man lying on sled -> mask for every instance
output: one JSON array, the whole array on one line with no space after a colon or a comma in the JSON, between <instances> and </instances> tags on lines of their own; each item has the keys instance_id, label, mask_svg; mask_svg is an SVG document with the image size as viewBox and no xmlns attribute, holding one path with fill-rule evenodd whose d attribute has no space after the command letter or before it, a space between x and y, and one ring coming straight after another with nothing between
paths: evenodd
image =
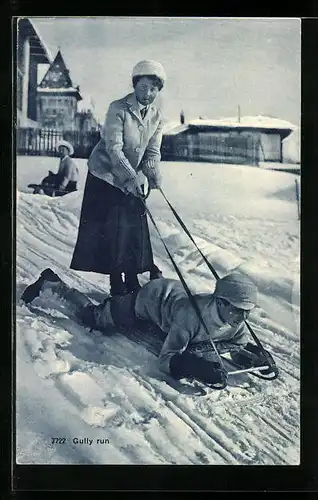
<instances>
[{"instance_id":1,"label":"man lying on sled","mask_svg":"<svg viewBox=\"0 0 318 500\"><path fill-rule=\"evenodd\" d=\"M48 290L64 300L69 306L73 306L77 319L86 326L107 333L110 327L131 328L145 322L154 324L167 334L159 356L160 369L178 379L185 377L193 378L207 384L226 384L227 373L219 363L212 362L210 357L203 352L199 355L192 348L207 341L207 334L194 309L181 283L176 280L161 278L150 281L138 290L123 296L110 296L101 304L95 305L82 293L68 286L49 268L41 273L37 281L26 288L21 299L28 304L44 291ZM200 310L202 317L219 352L230 350L232 357L248 344L249 335L245 322L257 302L257 288L247 277L237 272L232 272L216 282L215 292L195 294L194 298Z\"/></svg>"}]
</instances>

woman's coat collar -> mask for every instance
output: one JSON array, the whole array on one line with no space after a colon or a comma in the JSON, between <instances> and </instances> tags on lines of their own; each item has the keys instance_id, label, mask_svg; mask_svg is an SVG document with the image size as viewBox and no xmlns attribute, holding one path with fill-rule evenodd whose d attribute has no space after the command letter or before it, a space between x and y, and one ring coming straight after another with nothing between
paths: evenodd
<instances>
[{"instance_id":1,"label":"woman's coat collar","mask_svg":"<svg viewBox=\"0 0 318 500\"><path fill-rule=\"evenodd\" d=\"M150 103L145 119L143 120L140 113L140 108L139 108L135 93L134 92L132 93L127 95L126 98L126 102L131 111L139 120L142 124L149 116L149 111L154 109L154 108Z\"/></svg>"}]
</instances>

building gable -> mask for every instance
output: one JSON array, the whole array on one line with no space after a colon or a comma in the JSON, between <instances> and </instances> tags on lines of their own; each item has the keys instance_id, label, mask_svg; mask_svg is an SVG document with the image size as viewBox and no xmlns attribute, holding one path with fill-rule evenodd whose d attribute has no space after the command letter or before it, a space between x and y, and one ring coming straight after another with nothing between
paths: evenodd
<instances>
[{"instance_id":1,"label":"building gable","mask_svg":"<svg viewBox=\"0 0 318 500\"><path fill-rule=\"evenodd\" d=\"M57 89L65 88L65 89L74 87L72 81L69 75L69 71L66 66L64 60L60 51L59 50L53 62L44 76L39 86L41 88L50 88L54 89L59 88Z\"/></svg>"}]
</instances>

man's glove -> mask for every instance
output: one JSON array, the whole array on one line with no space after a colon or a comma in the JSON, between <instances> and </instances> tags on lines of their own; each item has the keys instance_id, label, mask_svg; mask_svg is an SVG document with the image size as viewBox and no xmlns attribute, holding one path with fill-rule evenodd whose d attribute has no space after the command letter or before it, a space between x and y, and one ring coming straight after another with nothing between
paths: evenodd
<instances>
[{"instance_id":1,"label":"man's glove","mask_svg":"<svg viewBox=\"0 0 318 500\"><path fill-rule=\"evenodd\" d=\"M175 354L170 361L170 370L171 374L174 378L179 379L184 377L189 378L194 378L206 384L219 384L226 385L227 381L227 373L218 362L208 361L202 357L200 357L186 351L181 354Z\"/></svg>"},{"instance_id":2,"label":"man's glove","mask_svg":"<svg viewBox=\"0 0 318 500\"><path fill-rule=\"evenodd\" d=\"M237 352L231 352L231 357L234 363L235 363L242 368L248 368L252 367L259 366L266 364L273 359L267 351L267 358L264 353L258 346L253 344L249 342Z\"/></svg>"}]
</instances>

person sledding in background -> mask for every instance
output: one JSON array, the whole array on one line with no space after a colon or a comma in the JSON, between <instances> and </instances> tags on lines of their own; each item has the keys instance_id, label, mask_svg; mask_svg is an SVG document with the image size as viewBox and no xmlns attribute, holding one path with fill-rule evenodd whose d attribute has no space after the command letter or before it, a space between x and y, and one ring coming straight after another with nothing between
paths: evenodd
<instances>
[{"instance_id":1,"label":"person sledding in background","mask_svg":"<svg viewBox=\"0 0 318 500\"><path fill-rule=\"evenodd\" d=\"M137 291L123 296L109 296L101 305L94 305L84 294L68 286L49 268L41 273L37 281L26 288L21 297L24 302L29 303L47 290L63 300L74 310L76 317L83 325L107 333L110 327L128 328L141 327L147 323L160 328L166 335L159 358L161 370L177 379L187 377L194 378L204 383L213 384L224 383L227 374L203 352L196 354L196 347L209 340L205 331L197 316L181 283L176 280L161 278L149 282ZM258 290L253 282L245 276L237 272L232 272L216 282L214 293L205 293L195 294L194 298L200 310L202 317L219 352L226 351L230 348L232 359L248 344L249 334L244 322L257 303Z\"/></svg>"},{"instance_id":2,"label":"person sledding in background","mask_svg":"<svg viewBox=\"0 0 318 500\"><path fill-rule=\"evenodd\" d=\"M42 180L41 185L35 188L34 194L43 194L60 196L77 190L77 185L79 174L78 168L74 160L69 156L72 156L74 152L73 146L68 141L62 140L58 142L56 147L60 156L60 160L58 172L55 174L49 170L49 175Z\"/></svg>"},{"instance_id":3,"label":"person sledding in background","mask_svg":"<svg viewBox=\"0 0 318 500\"><path fill-rule=\"evenodd\" d=\"M143 195L146 177L151 189L159 188L161 181L159 167L163 125L162 111L154 105L154 101L165 84L166 76L162 65L155 61L145 60L140 62L133 68L132 75L133 92L110 104L101 133L101 138L88 159L88 172L84 192L77 239L70 267L75 270L92 272L109 275L111 295L121 295L136 290L140 287L137 275L148 271L152 280L161 277L162 273L154 263L147 218L144 205L139 195Z\"/></svg>"},{"instance_id":4,"label":"person sledding in background","mask_svg":"<svg viewBox=\"0 0 318 500\"><path fill-rule=\"evenodd\" d=\"M75 162L71 157L74 153L73 146L67 141L62 140L58 143L57 147L60 155L60 162L58 171L56 175L55 185L58 190L64 190L68 192L72 192L77 190L77 185L79 174L78 168Z\"/></svg>"}]
</instances>

